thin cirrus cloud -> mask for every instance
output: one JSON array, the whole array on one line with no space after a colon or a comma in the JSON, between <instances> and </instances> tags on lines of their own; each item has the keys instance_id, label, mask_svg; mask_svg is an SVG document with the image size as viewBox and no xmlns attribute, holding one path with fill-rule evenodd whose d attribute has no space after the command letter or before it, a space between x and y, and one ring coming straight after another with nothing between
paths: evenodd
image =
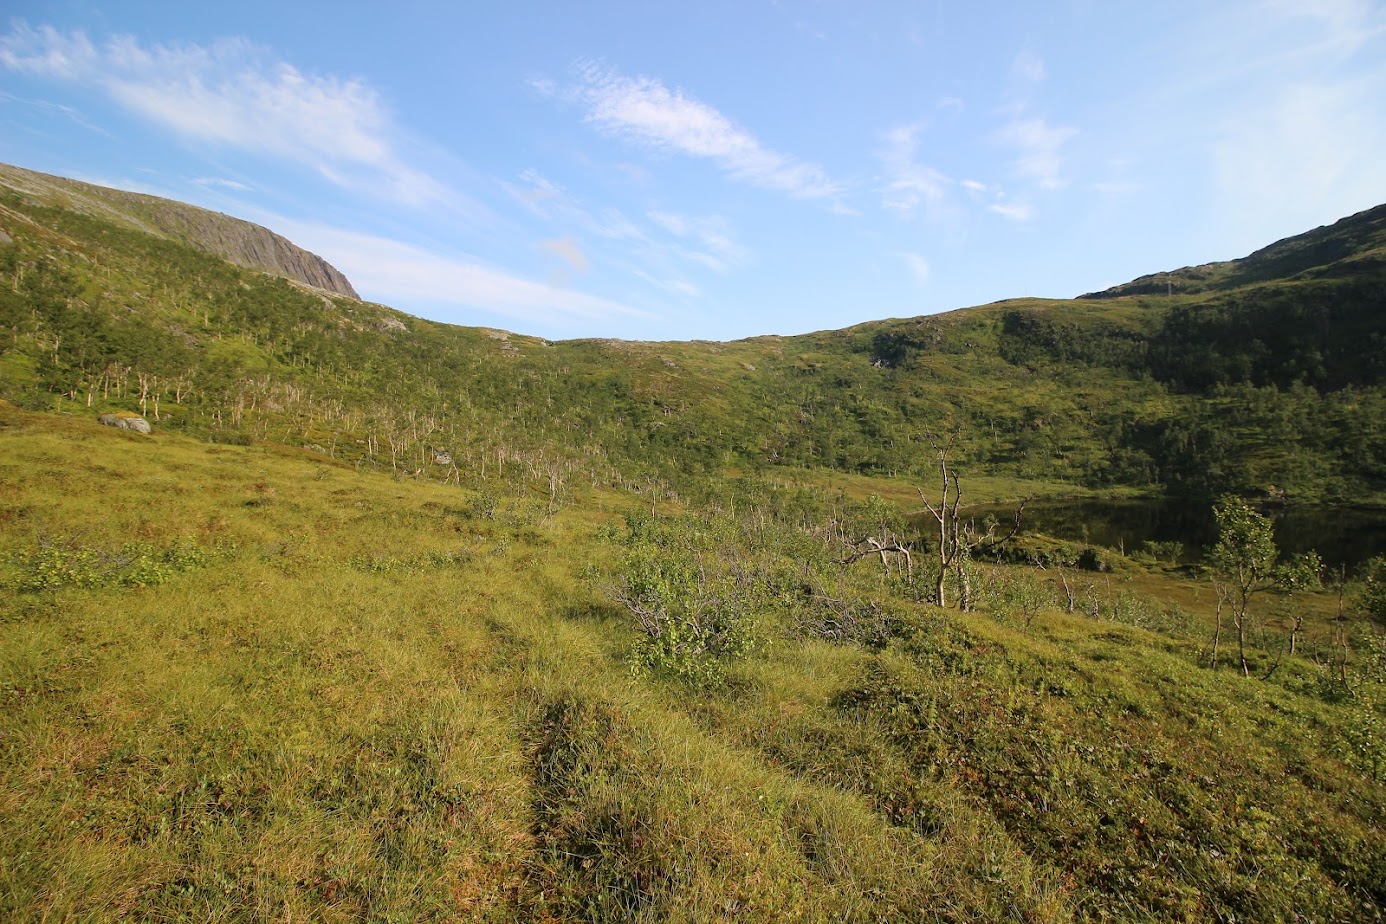
<instances>
[{"instance_id":1,"label":"thin cirrus cloud","mask_svg":"<svg viewBox=\"0 0 1386 924\"><path fill-rule=\"evenodd\" d=\"M1383 20L1380 6L1368 0L1272 0L1270 8L1291 23L1316 22L1324 32L1326 45L1330 48L1347 53L1355 51L1371 38L1381 33L1386 26Z\"/></svg>"},{"instance_id":2,"label":"thin cirrus cloud","mask_svg":"<svg viewBox=\"0 0 1386 924\"><path fill-rule=\"evenodd\" d=\"M221 188L241 192L248 192L254 190L250 185L231 179L216 177L202 177L195 178L190 182L206 188Z\"/></svg>"},{"instance_id":3,"label":"thin cirrus cloud","mask_svg":"<svg viewBox=\"0 0 1386 924\"><path fill-rule=\"evenodd\" d=\"M671 90L657 79L643 76L628 77L599 64L588 62L577 65L575 83L561 94L578 102L587 109L586 119L603 132L653 149L674 151L688 156L707 159L732 176L753 185L804 199L829 199L838 196L843 190L821 167L766 148L758 139L713 107L677 89ZM536 81L534 85L544 93L556 91L550 81Z\"/></svg>"},{"instance_id":4,"label":"thin cirrus cloud","mask_svg":"<svg viewBox=\"0 0 1386 924\"><path fill-rule=\"evenodd\" d=\"M388 139L397 134L391 116L374 90L360 80L307 74L244 39L224 39L208 44L144 45L131 36L117 36L98 46L80 31L64 33L47 26L34 29L20 23L0 38L0 65L14 72L74 83L98 89L124 108L186 139L275 155L307 166L336 184L356 189L386 189L392 199L418 205L445 197L445 191L435 179L405 163Z\"/></svg>"},{"instance_id":5,"label":"thin cirrus cloud","mask_svg":"<svg viewBox=\"0 0 1386 924\"><path fill-rule=\"evenodd\" d=\"M80 111L72 107L44 100L26 98L0 91L0 102L13 102L30 108L56 114L68 119L86 129L95 133L109 136L110 132L88 120ZM3 52L0 52L0 61L3 61Z\"/></svg>"},{"instance_id":6,"label":"thin cirrus cloud","mask_svg":"<svg viewBox=\"0 0 1386 924\"><path fill-rule=\"evenodd\" d=\"M696 294L697 288L678 276L688 264L723 275L751 261L752 252L737 241L727 223L718 216L691 216L653 208L644 216L650 224L644 226L612 207L594 213L566 189L531 168L520 173L517 183L502 183L503 187L535 216L566 230L575 229L595 242L618 245L615 251L607 247L603 258L608 264L624 266L635 276L660 289L682 295Z\"/></svg>"},{"instance_id":7,"label":"thin cirrus cloud","mask_svg":"<svg viewBox=\"0 0 1386 924\"><path fill-rule=\"evenodd\" d=\"M1019 202L996 202L988 205L988 210L1013 221L1022 222L1028 221L1033 215L1033 211L1028 204Z\"/></svg>"},{"instance_id":8,"label":"thin cirrus cloud","mask_svg":"<svg viewBox=\"0 0 1386 924\"><path fill-rule=\"evenodd\" d=\"M930 275L930 267L926 259L917 253L909 252L896 253L905 263L918 282L926 282Z\"/></svg>"},{"instance_id":9,"label":"thin cirrus cloud","mask_svg":"<svg viewBox=\"0 0 1386 924\"><path fill-rule=\"evenodd\" d=\"M960 190L970 202L985 206L986 210L1015 222L1026 222L1035 216L1030 204L1009 199L1003 187L970 178L955 180L933 167L920 162L918 157L919 141L925 125L912 124L897 127L884 134L885 145L879 155L886 172L881 206L905 218L913 218L918 212L933 209L945 210L956 204L956 192ZM1047 147L1053 140L1042 132L1022 131L1012 140L1021 146L1024 168L1019 171L1044 185L1051 176L1057 184L1058 169L1057 150L1051 153ZM927 278L927 271L920 273L920 264L909 261L920 279Z\"/></svg>"},{"instance_id":10,"label":"thin cirrus cloud","mask_svg":"<svg viewBox=\"0 0 1386 924\"><path fill-rule=\"evenodd\" d=\"M1002 128L997 136L1001 142L1015 148L1017 152L1014 168L1018 176L1035 182L1044 189L1056 189L1065 185L1061 148L1078 130L1067 126L1052 126L1042 117L1016 119Z\"/></svg>"},{"instance_id":11,"label":"thin cirrus cloud","mask_svg":"<svg viewBox=\"0 0 1386 924\"><path fill-rule=\"evenodd\" d=\"M571 236L562 238L544 241L540 244L544 250L557 257L565 263L574 271L580 273L587 272L590 268L590 261L577 242Z\"/></svg>"},{"instance_id":12,"label":"thin cirrus cloud","mask_svg":"<svg viewBox=\"0 0 1386 924\"><path fill-rule=\"evenodd\" d=\"M680 247L675 250L682 257L716 272L725 273L734 267L746 263L750 258L750 252L731 237L723 221L716 217L694 217L658 210L651 210L647 216L651 221L676 238L689 240L698 246L692 248Z\"/></svg>"},{"instance_id":13,"label":"thin cirrus cloud","mask_svg":"<svg viewBox=\"0 0 1386 924\"><path fill-rule=\"evenodd\" d=\"M1012 75L1019 80L1028 83L1039 83L1047 78L1047 69L1043 60L1029 49L1025 49L1018 54L1012 64Z\"/></svg>"},{"instance_id":14,"label":"thin cirrus cloud","mask_svg":"<svg viewBox=\"0 0 1386 924\"><path fill-rule=\"evenodd\" d=\"M466 310L490 312L530 323L562 324L622 317L649 318L649 313L613 300L513 275L473 259L448 256L403 241L275 216L265 216L274 226L339 267L363 293L387 293L392 300L412 299ZM453 323L467 323L466 317Z\"/></svg>"},{"instance_id":15,"label":"thin cirrus cloud","mask_svg":"<svg viewBox=\"0 0 1386 924\"><path fill-rule=\"evenodd\" d=\"M882 203L884 207L905 217L912 217L920 207L942 200L953 183L951 179L933 167L917 162L919 136L925 126L919 124L895 127L885 134L885 146L879 156L887 172Z\"/></svg>"},{"instance_id":16,"label":"thin cirrus cloud","mask_svg":"<svg viewBox=\"0 0 1386 924\"><path fill-rule=\"evenodd\" d=\"M526 169L520 173L516 183L501 181L500 186L533 215L542 220L564 226L577 228L585 234L610 241L640 242L645 239L643 232L617 208L607 208L598 213L590 211L562 186L532 169Z\"/></svg>"}]
</instances>

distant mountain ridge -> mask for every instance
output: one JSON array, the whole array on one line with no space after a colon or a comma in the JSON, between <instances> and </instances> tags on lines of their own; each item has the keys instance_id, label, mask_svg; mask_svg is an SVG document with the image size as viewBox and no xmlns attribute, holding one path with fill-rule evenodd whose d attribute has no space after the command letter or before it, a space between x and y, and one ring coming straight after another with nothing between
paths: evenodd
<instances>
[{"instance_id":1,"label":"distant mountain ridge","mask_svg":"<svg viewBox=\"0 0 1386 924\"><path fill-rule=\"evenodd\" d=\"M0 167L0 257L0 397L23 406L86 413L148 410L160 430L180 429L216 440L257 440L324 447L338 460L417 473L433 471L432 450L462 469L494 472L524 456L526 473L561 464L601 481L710 491L727 472L815 470L908 479L928 475L928 440L942 431L957 433L957 463L968 470L1053 486L1151 491L1206 500L1230 493L1310 501L1386 502L1386 206L1271 245L1245 258L1146 278L1086 299L1015 299L933 315L869 321L841 330L724 342L557 341L435 322L319 288L282 264L317 260L295 248L269 272L235 265L221 254L279 245L265 229L178 204Z\"/></svg>"},{"instance_id":2,"label":"distant mountain ridge","mask_svg":"<svg viewBox=\"0 0 1386 924\"><path fill-rule=\"evenodd\" d=\"M173 238L238 265L278 275L335 294L360 299L347 277L325 260L260 225L206 209L150 195L122 191L0 164L0 183L23 195L33 196L80 211L94 212L151 234Z\"/></svg>"},{"instance_id":3,"label":"distant mountain ridge","mask_svg":"<svg viewBox=\"0 0 1386 924\"><path fill-rule=\"evenodd\" d=\"M1081 299L1100 299L1139 295L1194 294L1222 291L1263 282L1356 275L1386 266L1386 203L1341 219L1337 222L1280 240L1239 259L1205 264L1152 274L1101 291L1080 295Z\"/></svg>"}]
</instances>

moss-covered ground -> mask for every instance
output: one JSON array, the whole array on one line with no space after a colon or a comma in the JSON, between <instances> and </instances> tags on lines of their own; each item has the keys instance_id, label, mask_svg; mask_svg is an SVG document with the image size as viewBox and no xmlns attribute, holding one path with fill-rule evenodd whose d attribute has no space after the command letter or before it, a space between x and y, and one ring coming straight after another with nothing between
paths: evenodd
<instances>
[{"instance_id":1,"label":"moss-covered ground","mask_svg":"<svg viewBox=\"0 0 1386 924\"><path fill-rule=\"evenodd\" d=\"M724 664L715 683L695 686L671 674L630 669L642 634L608 591L624 550L625 514L648 510L649 499L575 484L556 508L541 484L446 484L365 471L293 447L216 445L165 432L146 437L99 426L93 419L0 408L0 917L6 920L759 921L1381 921L1386 895L1386 773L1381 656L1366 625L1356 621L1346 684L1335 679L1331 593L1268 600L1254 654L1256 677L1205 666L1213 595L1205 582L1172 569L1121 560L1112 573L1072 573L1080 603L1068 613L1051 570L979 564L979 608L965 613L915 601L871 561L838 566L787 526L751 516L730 534L748 587L755 585L755 654ZM808 630L798 614L824 596L885 610L889 630L855 640ZM1266 679L1286 612L1308 613L1298 652ZM1026 580L1049 589L1034 613L1016 593Z\"/></svg>"}]
</instances>

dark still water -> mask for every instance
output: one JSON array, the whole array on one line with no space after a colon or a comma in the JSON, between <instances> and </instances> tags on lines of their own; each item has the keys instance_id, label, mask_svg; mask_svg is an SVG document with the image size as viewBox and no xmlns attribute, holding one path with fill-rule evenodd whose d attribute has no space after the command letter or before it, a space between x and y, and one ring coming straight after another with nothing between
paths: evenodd
<instances>
[{"instance_id":1,"label":"dark still water","mask_svg":"<svg viewBox=\"0 0 1386 924\"><path fill-rule=\"evenodd\" d=\"M1196 560L1217 538L1210 505L1190 505L1167 499L1124 500L1092 499L1031 502L1024 510L1023 532L1048 534L1057 538L1131 552L1138 550L1145 541L1183 543L1186 561ZM1276 542L1284 555L1316 550L1330 567L1345 563L1350 569L1370 557L1386 554L1386 511L1328 507L1263 508L1262 512L1274 521ZM1011 522L1015 506L973 507L967 512L980 517L990 513L1003 522Z\"/></svg>"}]
</instances>

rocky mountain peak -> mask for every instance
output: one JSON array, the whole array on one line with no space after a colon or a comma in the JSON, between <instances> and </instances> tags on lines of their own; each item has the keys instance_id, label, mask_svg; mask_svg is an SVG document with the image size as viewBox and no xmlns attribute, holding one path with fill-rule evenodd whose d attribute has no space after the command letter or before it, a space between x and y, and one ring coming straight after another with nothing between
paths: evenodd
<instances>
[{"instance_id":1,"label":"rocky mountain peak","mask_svg":"<svg viewBox=\"0 0 1386 924\"><path fill-rule=\"evenodd\" d=\"M356 298L360 297L345 275L321 257L303 249L265 227L221 213L154 196L117 190L0 164L0 184L28 197L112 218L146 232L176 239L238 265L278 275L331 293Z\"/></svg>"}]
</instances>

